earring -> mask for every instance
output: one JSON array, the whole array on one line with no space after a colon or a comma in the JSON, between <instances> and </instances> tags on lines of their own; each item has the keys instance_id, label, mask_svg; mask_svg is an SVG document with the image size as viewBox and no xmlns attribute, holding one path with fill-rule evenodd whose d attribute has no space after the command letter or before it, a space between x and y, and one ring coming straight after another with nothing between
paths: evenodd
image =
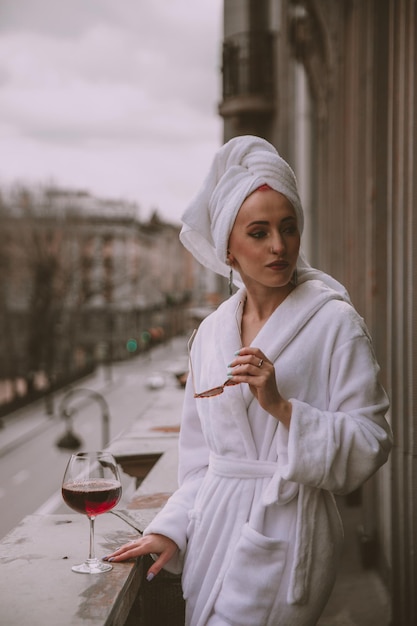
<instances>
[{"instance_id":1,"label":"earring","mask_svg":"<svg viewBox=\"0 0 417 626\"><path fill-rule=\"evenodd\" d=\"M228 285L229 291L229 295L231 296L233 292L233 270L231 266L230 268Z\"/></svg>"},{"instance_id":2,"label":"earring","mask_svg":"<svg viewBox=\"0 0 417 626\"><path fill-rule=\"evenodd\" d=\"M228 285L229 292L229 296L232 295L233 291L233 272L232 263L231 259L227 256L226 260L226 264L230 267ZM227 255L231 254L230 253L228 249L227 251Z\"/></svg>"}]
</instances>

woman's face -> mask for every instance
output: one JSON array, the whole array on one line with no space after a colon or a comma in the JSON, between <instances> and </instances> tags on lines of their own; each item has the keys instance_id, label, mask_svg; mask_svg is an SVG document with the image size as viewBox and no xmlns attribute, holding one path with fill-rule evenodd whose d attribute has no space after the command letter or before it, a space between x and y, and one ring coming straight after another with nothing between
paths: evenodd
<instances>
[{"instance_id":1,"label":"woman's face","mask_svg":"<svg viewBox=\"0 0 417 626\"><path fill-rule=\"evenodd\" d=\"M238 270L247 288L254 284L275 288L285 287L289 285L296 266L300 244L300 236L295 212L291 204L284 195L272 189L255 191L245 200L239 211L229 238L228 257L233 267Z\"/></svg>"}]
</instances>

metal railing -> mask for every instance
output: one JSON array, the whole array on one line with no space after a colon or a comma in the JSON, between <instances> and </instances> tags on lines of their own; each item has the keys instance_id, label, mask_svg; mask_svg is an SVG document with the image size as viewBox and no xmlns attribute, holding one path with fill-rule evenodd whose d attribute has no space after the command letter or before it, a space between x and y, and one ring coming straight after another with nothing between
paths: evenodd
<instances>
[{"instance_id":1,"label":"metal railing","mask_svg":"<svg viewBox=\"0 0 417 626\"><path fill-rule=\"evenodd\" d=\"M274 74L274 35L270 32L243 32L226 38L223 43L222 71L223 75L223 100L240 96L255 95L269 98L273 96Z\"/></svg>"}]
</instances>

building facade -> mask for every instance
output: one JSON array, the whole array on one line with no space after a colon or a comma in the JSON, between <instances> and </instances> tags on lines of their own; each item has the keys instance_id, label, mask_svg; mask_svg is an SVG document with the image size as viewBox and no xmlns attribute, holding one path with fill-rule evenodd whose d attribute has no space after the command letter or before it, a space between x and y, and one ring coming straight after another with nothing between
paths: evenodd
<instances>
[{"instance_id":1,"label":"building facade","mask_svg":"<svg viewBox=\"0 0 417 626\"><path fill-rule=\"evenodd\" d=\"M224 120L224 139L247 133L263 136L274 144L296 171L306 215L305 251L312 264L330 273L346 285L358 310L364 316L372 334L384 384L391 398L391 419L395 442L390 462L362 489L362 525L373 562L392 592L392 625L408 626L417 623L417 353L415 313L417 309L416 286L417 264L414 248L417 241L417 155L417 90L417 13L416 0L224 0L223 92L218 111Z\"/></svg>"},{"instance_id":2,"label":"building facade","mask_svg":"<svg viewBox=\"0 0 417 626\"><path fill-rule=\"evenodd\" d=\"M200 285L207 285L206 272L183 247L179 240L179 226L164 222L155 213L147 222L139 219L136 206L122 201L110 201L71 191L51 190L35 191L20 189L8 198L3 197L0 208L0 407L28 393L48 389L94 367L98 363L108 364L109 371L114 360L126 359L150 348L153 344L190 330L191 322L189 308L206 307L212 299Z\"/></svg>"}]
</instances>

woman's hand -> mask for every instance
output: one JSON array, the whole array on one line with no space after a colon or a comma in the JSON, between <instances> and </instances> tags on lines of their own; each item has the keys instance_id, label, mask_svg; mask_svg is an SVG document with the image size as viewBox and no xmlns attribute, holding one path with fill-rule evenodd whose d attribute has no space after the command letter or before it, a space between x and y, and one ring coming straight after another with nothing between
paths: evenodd
<instances>
[{"instance_id":1,"label":"woman's hand","mask_svg":"<svg viewBox=\"0 0 417 626\"><path fill-rule=\"evenodd\" d=\"M111 562L119 562L145 555L150 553L158 555L158 558L150 568L147 573L147 580L152 580L160 571L164 566L175 554L178 549L177 544L166 536L158 534L150 534L130 542L123 545L118 549L112 553L104 557L103 560Z\"/></svg>"},{"instance_id":2,"label":"woman's hand","mask_svg":"<svg viewBox=\"0 0 417 626\"><path fill-rule=\"evenodd\" d=\"M257 348L251 347L245 347L240 350L238 354L229 365L231 378L229 379L236 383L245 383L249 384L251 391L258 401L262 408L289 428L292 410L292 405L280 395L276 381L274 365L268 359L262 351Z\"/></svg>"}]
</instances>

